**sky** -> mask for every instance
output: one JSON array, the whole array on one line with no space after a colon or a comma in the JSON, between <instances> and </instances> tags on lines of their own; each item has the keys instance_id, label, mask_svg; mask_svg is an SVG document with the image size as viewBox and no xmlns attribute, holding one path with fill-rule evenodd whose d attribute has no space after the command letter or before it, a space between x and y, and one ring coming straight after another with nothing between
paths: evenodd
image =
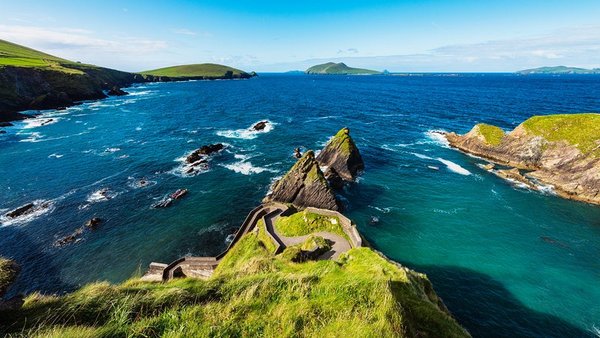
<instances>
[{"instance_id":1,"label":"sky","mask_svg":"<svg viewBox=\"0 0 600 338\"><path fill-rule=\"evenodd\" d=\"M467 0L391 1L322 0L287 1L241 0L175 1L131 1L95 0L61 1L0 0L0 38L68 59L129 71L139 71L180 64L213 62L258 72L302 70L321 62L345 62L350 66L400 72L509 72L532 67L562 65L590 68L600 67L600 0L535 0L471 1Z\"/></svg>"}]
</instances>

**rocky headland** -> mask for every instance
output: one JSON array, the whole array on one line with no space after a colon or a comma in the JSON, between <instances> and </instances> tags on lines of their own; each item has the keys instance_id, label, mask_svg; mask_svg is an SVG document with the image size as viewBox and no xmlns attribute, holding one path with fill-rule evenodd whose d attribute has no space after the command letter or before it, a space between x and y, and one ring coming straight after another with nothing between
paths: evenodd
<instances>
[{"instance_id":1,"label":"rocky headland","mask_svg":"<svg viewBox=\"0 0 600 338\"><path fill-rule=\"evenodd\" d=\"M502 177L517 181L533 189L537 189L538 183L551 186L558 195L566 198L600 205L600 114L589 113L541 116L535 116L527 120L508 133L498 127L485 124L479 124L473 127L471 131L463 135L452 133L445 134L446 138L451 146L467 153L484 158L499 165L509 167L508 170L496 170L491 167L487 168Z\"/></svg>"},{"instance_id":2,"label":"rocky headland","mask_svg":"<svg viewBox=\"0 0 600 338\"><path fill-rule=\"evenodd\" d=\"M354 181L359 172L364 169L364 163L359 151L350 135L350 130L347 128L343 128L330 140L316 158L317 161L324 171L327 178L332 177L337 181L336 175L345 181L349 182Z\"/></svg>"}]
</instances>

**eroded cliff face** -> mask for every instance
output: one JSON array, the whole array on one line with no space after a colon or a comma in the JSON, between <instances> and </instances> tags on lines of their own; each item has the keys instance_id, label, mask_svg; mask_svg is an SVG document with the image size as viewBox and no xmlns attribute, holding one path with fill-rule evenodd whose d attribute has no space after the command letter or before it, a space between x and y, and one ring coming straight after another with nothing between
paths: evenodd
<instances>
[{"instance_id":1,"label":"eroded cliff face","mask_svg":"<svg viewBox=\"0 0 600 338\"><path fill-rule=\"evenodd\" d=\"M315 158L313 151L308 151L296 163L284 177L274 184L271 194L267 195L264 200L266 202L274 201L282 203L291 203L295 206L300 208L311 207L333 210L340 210L340 206L332 190L326 180Z\"/></svg>"},{"instance_id":2,"label":"eroded cliff face","mask_svg":"<svg viewBox=\"0 0 600 338\"><path fill-rule=\"evenodd\" d=\"M509 133L503 133L496 139L483 130L486 125L477 125L468 133L461 136L451 132L445 135L451 146L468 153L485 158L499 164L520 169L524 178L536 180L541 183L553 186L557 194L565 198L573 199L595 204L600 204L600 141L600 124L596 125L596 121L600 122L600 114L573 114L583 123L579 131L576 125L567 125L555 116L545 117L535 117L535 125L528 120ZM538 126L543 124L546 131L540 133ZM573 137L568 136L571 131L563 128L572 128ZM501 176L505 177L506 172L500 172ZM583 143L588 145L582 148ZM514 172L510 176L516 176Z\"/></svg>"},{"instance_id":3,"label":"eroded cliff face","mask_svg":"<svg viewBox=\"0 0 600 338\"><path fill-rule=\"evenodd\" d=\"M329 141L325 147L319 154L316 159L320 166L327 169L325 174L327 177L338 175L345 181L354 181L359 171L364 170L364 163L359 151L350 135L350 130L347 128L343 128Z\"/></svg>"}]
</instances>

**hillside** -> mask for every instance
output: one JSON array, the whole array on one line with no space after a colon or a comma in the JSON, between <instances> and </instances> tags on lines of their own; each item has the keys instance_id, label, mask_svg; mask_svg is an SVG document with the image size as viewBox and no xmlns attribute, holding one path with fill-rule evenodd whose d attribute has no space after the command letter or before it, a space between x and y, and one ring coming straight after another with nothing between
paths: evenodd
<instances>
[{"instance_id":1,"label":"hillside","mask_svg":"<svg viewBox=\"0 0 600 338\"><path fill-rule=\"evenodd\" d=\"M485 158L495 163L515 168L511 170L490 170L502 177L521 182L534 191L540 189L538 182L550 186L559 196L600 205L600 114L585 113L583 114L566 114L531 117L509 133L505 133L501 128L484 124L477 124L468 134L460 135L453 133L445 134L450 145L465 152Z\"/></svg>"},{"instance_id":2,"label":"hillside","mask_svg":"<svg viewBox=\"0 0 600 338\"><path fill-rule=\"evenodd\" d=\"M176 279L167 283L149 282L133 279L119 285L112 285L104 282L88 285L73 293L62 296L43 296L36 294L28 296L22 309L0 314L0 333L20 333L26 336L62 337L141 336L179 336L183 331L188 337L226 336L307 337L468 337L468 333L450 316L425 275L410 270L390 261L368 248L355 248L342 255L337 261L323 260L294 263L295 248L289 248L277 256L267 249L271 246L270 239L259 232L250 232L227 254L209 279Z\"/></svg>"},{"instance_id":3,"label":"hillside","mask_svg":"<svg viewBox=\"0 0 600 338\"><path fill-rule=\"evenodd\" d=\"M522 75L537 74L600 74L600 68L593 69L589 69L573 67L559 66L554 67L542 67L518 71L517 73Z\"/></svg>"},{"instance_id":4,"label":"hillside","mask_svg":"<svg viewBox=\"0 0 600 338\"><path fill-rule=\"evenodd\" d=\"M140 74L146 75L165 76L175 78L203 78L207 79L218 78L248 78L254 75L250 74L238 69L218 64L204 63L202 64L194 64L175 66L140 72Z\"/></svg>"},{"instance_id":5,"label":"hillside","mask_svg":"<svg viewBox=\"0 0 600 338\"><path fill-rule=\"evenodd\" d=\"M372 70L348 67L345 63L336 63L330 62L324 64L316 65L309 68L306 71L307 74L315 74L338 75L370 75L381 74L381 72L376 71Z\"/></svg>"}]
</instances>

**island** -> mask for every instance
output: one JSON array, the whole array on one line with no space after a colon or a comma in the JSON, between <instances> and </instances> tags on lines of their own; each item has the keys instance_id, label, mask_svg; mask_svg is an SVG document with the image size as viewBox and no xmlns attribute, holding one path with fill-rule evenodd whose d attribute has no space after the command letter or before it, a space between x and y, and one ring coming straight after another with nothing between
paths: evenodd
<instances>
[{"instance_id":1,"label":"island","mask_svg":"<svg viewBox=\"0 0 600 338\"><path fill-rule=\"evenodd\" d=\"M38 110L64 108L85 100L103 99L110 95L126 95L127 93L120 89L136 83L170 81L181 81L193 79L223 79L248 78L256 75L222 65L210 64L171 67L142 74L126 72L68 60L51 55L23 46L0 39L0 100L0 124L32 117L18 112L29 110Z\"/></svg>"},{"instance_id":2,"label":"island","mask_svg":"<svg viewBox=\"0 0 600 338\"><path fill-rule=\"evenodd\" d=\"M339 63L329 62L322 64L316 65L309 68L305 71L306 74L327 75L378 75L383 73L381 72L367 69L353 68L346 65L345 63L341 62Z\"/></svg>"},{"instance_id":3,"label":"island","mask_svg":"<svg viewBox=\"0 0 600 338\"><path fill-rule=\"evenodd\" d=\"M140 72L143 76L166 77L177 80L210 79L244 79L256 76L256 72L248 73L238 69L218 64L208 63L204 63L202 64L194 64L174 66Z\"/></svg>"},{"instance_id":4,"label":"island","mask_svg":"<svg viewBox=\"0 0 600 338\"><path fill-rule=\"evenodd\" d=\"M600 68L590 69L562 66L556 66L552 67L542 67L518 71L517 74L523 75L540 74L600 74Z\"/></svg>"},{"instance_id":5,"label":"island","mask_svg":"<svg viewBox=\"0 0 600 338\"><path fill-rule=\"evenodd\" d=\"M183 333L193 337L219 336L312 337L470 337L469 333L456 322L426 276L392 261L368 245L353 222L339 211L339 203L321 168L326 163L333 167L347 183L364 169L364 164L347 128L343 128L326 146L317 157L312 150L306 151L285 176L276 183L267 198L249 213L224 252L214 257L185 256L169 264L151 263L145 275L116 285L104 281L86 285L72 293L59 296L46 296L35 293L25 297L23 305L6 312L0 312L0 333L51 336L178 336Z\"/></svg>"},{"instance_id":6,"label":"island","mask_svg":"<svg viewBox=\"0 0 600 338\"><path fill-rule=\"evenodd\" d=\"M506 179L518 182L533 190L538 190L546 186L562 197L594 204L600 204L600 114L592 113L582 113L580 114L563 114L531 117L508 133L499 127L486 124L477 124L467 134L446 133L445 136L451 146L469 154L481 157L506 168L497 170L494 165L485 166L486 169Z\"/></svg>"}]
</instances>

